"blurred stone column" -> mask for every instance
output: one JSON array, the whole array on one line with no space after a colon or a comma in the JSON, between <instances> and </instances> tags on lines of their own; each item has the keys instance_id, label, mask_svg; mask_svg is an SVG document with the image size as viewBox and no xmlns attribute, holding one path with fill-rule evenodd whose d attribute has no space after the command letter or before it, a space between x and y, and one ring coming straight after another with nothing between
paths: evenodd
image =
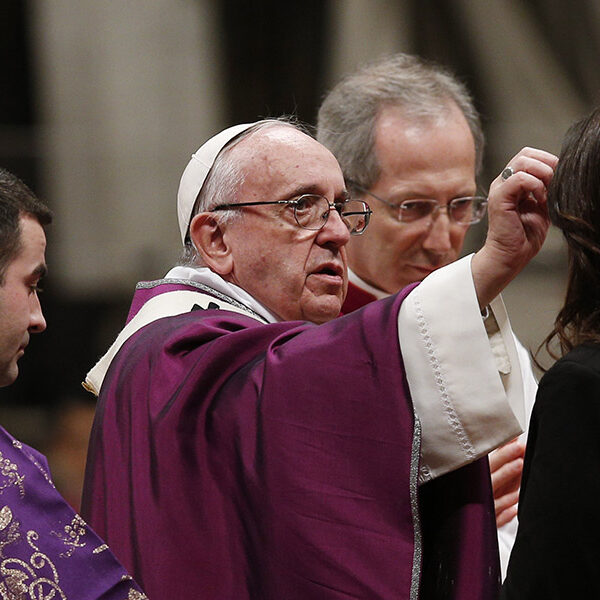
<instances>
[{"instance_id":1,"label":"blurred stone column","mask_svg":"<svg viewBox=\"0 0 600 600\"><path fill-rule=\"evenodd\" d=\"M458 0L464 18L472 37L471 42L476 51L477 62L480 67L479 74L485 86L495 93L489 94L490 104L484 110L495 117L490 124L490 151L487 158L496 171L503 167L506 161L524 145L531 145L558 152L563 135L570 124L588 111L577 90L573 89L548 41L540 35L534 14L517 0L506 0L488 3L474 2L470 0Z\"/></svg>"},{"instance_id":2,"label":"blurred stone column","mask_svg":"<svg viewBox=\"0 0 600 600\"><path fill-rule=\"evenodd\" d=\"M331 87L344 76L354 71L359 67L383 55L409 50L411 37L411 23L407 16L406 2L390 2L386 0L331 0L330 18L331 52L327 58L328 64L327 68L329 83L327 87Z\"/></svg>"},{"instance_id":3,"label":"blurred stone column","mask_svg":"<svg viewBox=\"0 0 600 600\"><path fill-rule=\"evenodd\" d=\"M174 205L179 178L190 156L204 139L224 126L220 97L220 51L212 0L130 0L123 2L112 0L38 0L31 3L34 53L40 93L40 106L43 190L56 215L50 251L52 275L68 296L84 298L129 293L138 279L161 277L178 256L180 246Z\"/></svg>"}]
</instances>

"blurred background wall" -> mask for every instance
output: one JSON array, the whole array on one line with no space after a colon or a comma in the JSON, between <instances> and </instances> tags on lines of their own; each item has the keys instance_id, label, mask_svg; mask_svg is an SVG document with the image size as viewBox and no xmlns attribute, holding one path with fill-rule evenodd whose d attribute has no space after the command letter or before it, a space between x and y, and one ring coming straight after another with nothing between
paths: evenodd
<instances>
[{"instance_id":1,"label":"blurred background wall","mask_svg":"<svg viewBox=\"0 0 600 600\"><path fill-rule=\"evenodd\" d=\"M71 473L80 474L94 402L80 387L81 379L113 339L123 322L136 281L161 277L180 253L174 205L179 177L190 156L205 139L229 124L286 113L313 124L321 97L342 75L381 55L401 51L415 53L450 67L470 88L481 112L487 137L485 168L480 184L485 189L514 153L526 144L558 152L566 127L600 101L600 4L594 0L338 0L275 1L216 0L3 0L0 6L0 55L3 85L0 97L0 164L20 175L55 211L47 256L50 268L42 300L49 325L46 333L34 339L21 363L21 378L14 386L0 390L0 421L15 434L48 451L59 487L77 504L80 482L70 483ZM553 232L541 254L504 294L517 333L525 345L535 349L549 329L562 298L565 265L561 239ZM483 239L485 225L470 232L468 250L476 249Z\"/></svg>"}]
</instances>

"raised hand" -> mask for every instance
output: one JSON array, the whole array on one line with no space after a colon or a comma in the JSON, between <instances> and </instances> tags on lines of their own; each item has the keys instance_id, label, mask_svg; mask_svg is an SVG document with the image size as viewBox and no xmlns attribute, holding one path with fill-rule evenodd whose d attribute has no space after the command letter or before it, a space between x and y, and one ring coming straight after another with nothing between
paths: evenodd
<instances>
[{"instance_id":1,"label":"raised hand","mask_svg":"<svg viewBox=\"0 0 600 600\"><path fill-rule=\"evenodd\" d=\"M557 157L546 151L525 147L510 160L506 169L492 183L489 190L488 205L489 222L487 238L483 248L473 257L472 268L475 285L480 305L485 306L514 278L540 249L545 239L549 226L547 206L547 189L558 161Z\"/></svg>"}]
</instances>

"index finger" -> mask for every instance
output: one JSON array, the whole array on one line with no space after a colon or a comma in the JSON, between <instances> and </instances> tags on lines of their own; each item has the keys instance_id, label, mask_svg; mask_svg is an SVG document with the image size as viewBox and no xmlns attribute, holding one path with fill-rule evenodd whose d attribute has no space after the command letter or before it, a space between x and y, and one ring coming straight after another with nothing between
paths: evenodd
<instances>
[{"instance_id":1,"label":"index finger","mask_svg":"<svg viewBox=\"0 0 600 600\"><path fill-rule=\"evenodd\" d=\"M510 166L521 157L528 157L537 160L546 164L554 169L558 163L558 157L552 153L541 149L525 146L508 161L508 165Z\"/></svg>"},{"instance_id":2,"label":"index finger","mask_svg":"<svg viewBox=\"0 0 600 600\"><path fill-rule=\"evenodd\" d=\"M521 442L517 438L496 449L489 454L490 469L492 473L497 470L507 463L524 456L525 450L525 444Z\"/></svg>"}]
</instances>

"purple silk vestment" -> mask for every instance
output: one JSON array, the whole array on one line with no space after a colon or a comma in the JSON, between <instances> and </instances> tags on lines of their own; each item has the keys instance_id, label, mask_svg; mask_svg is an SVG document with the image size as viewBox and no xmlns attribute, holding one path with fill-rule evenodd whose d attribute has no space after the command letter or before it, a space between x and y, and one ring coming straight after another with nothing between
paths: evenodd
<instances>
[{"instance_id":1,"label":"purple silk vestment","mask_svg":"<svg viewBox=\"0 0 600 600\"><path fill-rule=\"evenodd\" d=\"M64 500L52 485L45 456L17 440L0 427L0 597L4 600L57 600L61 599L86 600L141 600L146 598L108 548Z\"/></svg>"},{"instance_id":2,"label":"purple silk vestment","mask_svg":"<svg viewBox=\"0 0 600 600\"><path fill-rule=\"evenodd\" d=\"M422 487L422 500L416 495L421 428L415 419L402 364L397 333L397 313L406 291L321 326L300 322L266 323L200 302L197 310L156 320L131 336L116 354L102 384L90 446L82 512L141 583L152 600L177 598L293 600L367 598L445 598L493 600L498 588L497 551L489 477L477 463ZM163 292L194 287L157 282L153 288L137 290L130 317L150 298ZM419 596L422 556L424 571L431 580ZM423 548L419 520L423 522L428 547Z\"/></svg>"}]
</instances>

